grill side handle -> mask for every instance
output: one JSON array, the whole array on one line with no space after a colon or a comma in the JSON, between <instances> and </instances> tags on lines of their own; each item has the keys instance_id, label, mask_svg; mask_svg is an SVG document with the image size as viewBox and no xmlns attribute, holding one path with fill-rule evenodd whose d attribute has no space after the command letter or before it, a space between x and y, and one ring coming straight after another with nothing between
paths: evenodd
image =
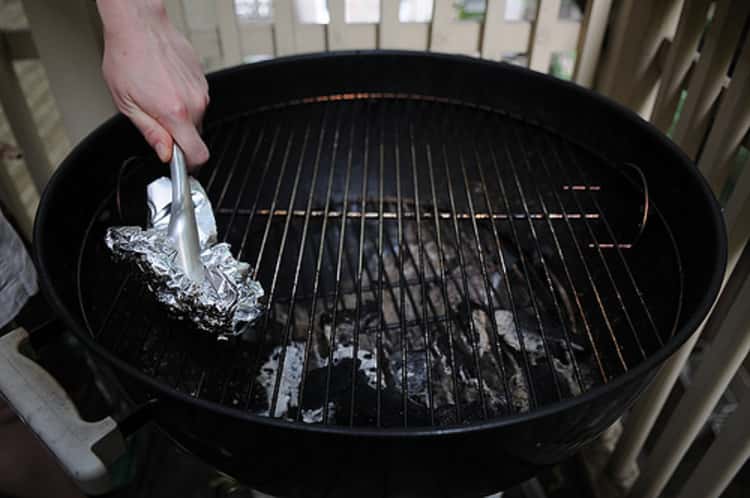
<instances>
[{"instance_id":1,"label":"grill side handle","mask_svg":"<svg viewBox=\"0 0 750 498\"><path fill-rule=\"evenodd\" d=\"M20 327L0 338L0 392L15 412L51 452L84 493L91 495L103 494L113 490L114 484L108 469L126 450L125 440L114 419L107 417L94 423L82 420L73 402L54 378L26 354L31 347L27 331Z\"/></svg>"}]
</instances>

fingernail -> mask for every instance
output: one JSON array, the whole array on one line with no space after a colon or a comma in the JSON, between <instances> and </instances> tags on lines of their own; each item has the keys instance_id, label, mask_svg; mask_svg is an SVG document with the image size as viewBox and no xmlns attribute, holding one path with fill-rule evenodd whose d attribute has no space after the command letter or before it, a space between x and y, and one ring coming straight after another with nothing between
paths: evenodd
<instances>
[{"instance_id":1,"label":"fingernail","mask_svg":"<svg viewBox=\"0 0 750 498\"><path fill-rule=\"evenodd\" d=\"M168 157L168 150L165 144L158 142L155 147L157 154L161 160L166 162L166 161Z\"/></svg>"}]
</instances>

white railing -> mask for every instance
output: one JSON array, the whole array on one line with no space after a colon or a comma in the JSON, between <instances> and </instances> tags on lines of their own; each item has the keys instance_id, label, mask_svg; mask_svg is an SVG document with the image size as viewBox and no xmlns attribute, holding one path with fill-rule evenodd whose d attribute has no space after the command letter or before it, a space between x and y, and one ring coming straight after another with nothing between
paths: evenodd
<instances>
[{"instance_id":1,"label":"white railing","mask_svg":"<svg viewBox=\"0 0 750 498\"><path fill-rule=\"evenodd\" d=\"M718 196L725 198L725 218L729 234L729 262L723 291L712 314L701 329L670 359L627 418L623 435L610 463L609 472L624 493L633 498L656 498L661 494L722 395L730 385L740 402L689 479L679 487L679 497L718 497L750 455L750 425L746 422L750 407L750 387L742 380L747 377L743 364L750 349L750 249L747 243L750 232L750 167L746 149L739 153L750 128L750 37L741 37L750 13L750 3L743 0L687 0L682 2L658 2L661 11L644 14L637 9L641 2L624 2L617 30L637 35L621 38L612 48L621 58L618 72L609 75L607 91L650 118L663 131L672 130L672 137L696 162ZM695 345L701 336L706 344L701 361L649 453L643 457L640 472L637 464L645 443ZM645 51L663 60L663 69L657 78L649 78L651 60L642 57ZM657 52L647 51L658 44ZM673 119L679 106L679 118Z\"/></svg>"},{"instance_id":2,"label":"white railing","mask_svg":"<svg viewBox=\"0 0 750 498\"><path fill-rule=\"evenodd\" d=\"M740 153L750 128L750 36L742 37L750 11L748 0L619 0L588 0L580 19L560 18L562 0L486 0L473 20L459 20L456 5L475 8L478 3L467 0L359 0L372 10L364 17L378 22L351 22L355 0L165 0L171 20L191 40L208 70L263 58L324 50L390 48L460 53L496 60L515 59L538 71L550 72L560 54L576 54L571 79L593 88L632 108L671 136L694 159L724 203L730 243L730 258L724 288L714 312L701 329L671 358L625 420L624 431L605 472L595 476L634 498L658 497L725 389L739 390L739 404L688 481L681 486L680 496L718 496L750 454L750 425L743 422L750 413L750 391L740 380L750 343L750 251L747 244L750 226L750 158ZM32 33L4 33L0 50L0 97L38 188L42 188L51 170L17 87L9 60L26 57L42 58L68 134L74 143L113 111L99 72L101 42L91 0L24 0ZM650 453L642 456L644 443L701 334L707 346L701 362ZM13 197L0 165L0 195ZM528 4L538 4L531 15L519 16ZM646 462L639 473L637 461Z\"/></svg>"},{"instance_id":3,"label":"white railing","mask_svg":"<svg viewBox=\"0 0 750 498\"><path fill-rule=\"evenodd\" d=\"M172 19L189 37L211 69L261 58L329 50L364 49L401 49L459 53L497 60L520 54L532 69L548 72L554 54L578 54L574 79L587 87L592 84L612 0L591 0L581 19L559 17L567 9L561 9L562 0L542 0L535 15L530 20L522 16L528 5L536 2L525 0L490 0L486 1L422 0L327 0L276 0L270 3L263 0L219 0L212 2L197 0L168 0L167 5ZM272 15L261 14L236 16L237 5L244 11L256 12L262 6L271 5ZM460 4L482 4L481 12L462 16ZM375 9L370 15L356 16L351 11L356 7ZM376 22L347 22L347 18L375 18Z\"/></svg>"}]
</instances>

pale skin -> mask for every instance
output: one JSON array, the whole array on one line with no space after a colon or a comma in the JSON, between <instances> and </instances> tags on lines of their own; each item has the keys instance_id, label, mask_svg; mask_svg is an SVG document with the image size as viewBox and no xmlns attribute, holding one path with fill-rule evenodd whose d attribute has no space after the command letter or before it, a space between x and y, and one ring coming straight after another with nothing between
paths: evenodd
<instances>
[{"instance_id":1,"label":"pale skin","mask_svg":"<svg viewBox=\"0 0 750 498\"><path fill-rule=\"evenodd\" d=\"M189 166L194 169L209 160L209 152L200 135L201 122L209 101L208 86L197 57L189 43L170 23L161 0L96 0L104 28L105 46L102 70L117 108L132 121L163 162L170 161L174 141L183 149ZM0 497L7 496L22 498L84 498L80 492L49 453L0 398Z\"/></svg>"},{"instance_id":2,"label":"pale skin","mask_svg":"<svg viewBox=\"0 0 750 498\"><path fill-rule=\"evenodd\" d=\"M173 140L183 148L189 167L195 168L208 160L209 152L199 133L204 112L209 102L208 86L197 56L187 40L170 22L161 0L96 0L103 24L105 43L102 71L118 109L132 121L163 162L168 162L171 157Z\"/></svg>"}]
</instances>

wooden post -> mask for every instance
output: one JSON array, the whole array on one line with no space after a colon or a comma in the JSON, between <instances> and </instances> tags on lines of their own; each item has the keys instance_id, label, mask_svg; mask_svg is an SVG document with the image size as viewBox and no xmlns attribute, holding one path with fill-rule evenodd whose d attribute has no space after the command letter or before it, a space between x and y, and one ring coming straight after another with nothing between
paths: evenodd
<instances>
[{"instance_id":1,"label":"wooden post","mask_svg":"<svg viewBox=\"0 0 750 498\"><path fill-rule=\"evenodd\" d=\"M659 58L663 44L672 36L675 31L682 0L655 0L651 2L637 2L633 0L625 0L619 7L613 36L599 83L598 90L630 107L646 119L650 117L658 86L661 71Z\"/></svg>"},{"instance_id":2,"label":"wooden post","mask_svg":"<svg viewBox=\"0 0 750 498\"><path fill-rule=\"evenodd\" d=\"M672 123L684 84L685 78L695 58L700 39L707 21L707 15L711 0L686 0L679 21L675 35L670 47L665 67L661 75L661 81L653 110L652 123L665 133Z\"/></svg>"},{"instance_id":3,"label":"wooden post","mask_svg":"<svg viewBox=\"0 0 750 498\"><path fill-rule=\"evenodd\" d=\"M345 0L328 0L328 8L330 17L330 21L327 32L328 50L372 49L376 48L377 40L378 26L373 23L346 23L346 7Z\"/></svg>"},{"instance_id":4,"label":"wooden post","mask_svg":"<svg viewBox=\"0 0 750 498\"><path fill-rule=\"evenodd\" d=\"M175 27L189 39L189 31L183 5L182 0L165 0L164 5L167 11L169 19Z\"/></svg>"},{"instance_id":5,"label":"wooden post","mask_svg":"<svg viewBox=\"0 0 750 498\"><path fill-rule=\"evenodd\" d=\"M619 76L622 74L623 68L622 69L624 54L628 40L627 33L628 29L634 21L635 12L637 3L633 0L622 0L619 5L614 18L613 27L607 51L606 51L602 60L602 66L599 71L600 74L597 83L597 90L603 94L608 96L614 98Z\"/></svg>"},{"instance_id":6,"label":"wooden post","mask_svg":"<svg viewBox=\"0 0 750 498\"><path fill-rule=\"evenodd\" d=\"M415 22L401 23L399 17L399 12L400 0L381 0L381 16L378 28L379 29L378 42L379 48L388 49L426 50L428 46L429 36L429 22Z\"/></svg>"},{"instance_id":7,"label":"wooden post","mask_svg":"<svg viewBox=\"0 0 750 498\"><path fill-rule=\"evenodd\" d=\"M479 40L482 27L480 23L471 21L460 21L455 19L456 10L453 0L434 0L433 18L430 41L430 50L436 52L457 53L475 56L479 54Z\"/></svg>"},{"instance_id":8,"label":"wooden post","mask_svg":"<svg viewBox=\"0 0 750 498\"><path fill-rule=\"evenodd\" d=\"M732 80L723 98L707 141L698 163L699 169L707 176L715 191L724 184L730 172L732 162L739 146L750 128L750 36L745 42L734 70Z\"/></svg>"},{"instance_id":9,"label":"wooden post","mask_svg":"<svg viewBox=\"0 0 750 498\"><path fill-rule=\"evenodd\" d=\"M537 15L532 32L531 39L532 37L529 67L534 70L545 73L548 72L554 47L552 31L557 23L560 9L560 0L541 0L539 4Z\"/></svg>"},{"instance_id":10,"label":"wooden post","mask_svg":"<svg viewBox=\"0 0 750 498\"><path fill-rule=\"evenodd\" d=\"M220 40L224 66L234 66L242 63L241 41L234 6L234 0L217 0L216 5L216 10Z\"/></svg>"},{"instance_id":11,"label":"wooden post","mask_svg":"<svg viewBox=\"0 0 750 498\"><path fill-rule=\"evenodd\" d=\"M734 54L744 25L750 12L750 3L746 0L720 0L718 4L705 40L700 57L692 73L687 90L687 97L682 109L680 118L676 124L672 137L689 156L696 158L710 123L711 117L720 93L723 88L730 63Z\"/></svg>"},{"instance_id":12,"label":"wooden post","mask_svg":"<svg viewBox=\"0 0 750 498\"><path fill-rule=\"evenodd\" d=\"M327 50L327 26L322 24L304 24L300 22L294 0L274 0L274 12L273 35L275 52L277 56L287 55L310 52L318 52Z\"/></svg>"},{"instance_id":13,"label":"wooden post","mask_svg":"<svg viewBox=\"0 0 750 498\"><path fill-rule=\"evenodd\" d=\"M21 232L21 236L28 241L32 241L33 224L33 220L26 208L16 187L10 175L7 170L7 166L3 158L0 155L0 198L9 211L17 223Z\"/></svg>"},{"instance_id":14,"label":"wooden post","mask_svg":"<svg viewBox=\"0 0 750 498\"><path fill-rule=\"evenodd\" d=\"M274 24L273 29L274 33L274 47L276 56L283 56L295 53L295 32L294 27L295 21L294 7L291 0L277 0L273 3L274 9Z\"/></svg>"},{"instance_id":15,"label":"wooden post","mask_svg":"<svg viewBox=\"0 0 750 498\"><path fill-rule=\"evenodd\" d=\"M682 346L665 362L652 382L638 400L631 410L625 422L622 435L612 455L607 469L615 484L621 489L629 489L639 475L638 458L642 451L645 443L672 390L682 370L702 333L705 321Z\"/></svg>"},{"instance_id":16,"label":"wooden post","mask_svg":"<svg viewBox=\"0 0 750 498\"><path fill-rule=\"evenodd\" d=\"M602 45L613 0L587 0L583 22L580 29L573 80L577 83L588 88L593 86L596 72L599 64Z\"/></svg>"},{"instance_id":17,"label":"wooden post","mask_svg":"<svg viewBox=\"0 0 750 498\"><path fill-rule=\"evenodd\" d=\"M750 236L750 223L747 222L750 217L750 159L745 164L732 193L725 207L725 215L726 223L729 235L728 240L728 268L733 268L739 257Z\"/></svg>"},{"instance_id":18,"label":"wooden post","mask_svg":"<svg viewBox=\"0 0 750 498\"><path fill-rule=\"evenodd\" d=\"M659 0L654 2L638 2L638 13L641 9L648 11L648 16L645 20L636 15L636 22L640 21L633 31L629 32L626 36L632 37L632 44L628 53L629 57L627 73L623 74L618 89L618 98L646 119L650 119L662 73L660 57L663 46L674 34L679 16L682 0Z\"/></svg>"},{"instance_id":19,"label":"wooden post","mask_svg":"<svg viewBox=\"0 0 750 498\"><path fill-rule=\"evenodd\" d=\"M506 9L505 0L488 0L487 5L484 30L482 39L481 56L484 58L498 60L502 57L502 53L497 49L505 26L505 11Z\"/></svg>"},{"instance_id":20,"label":"wooden post","mask_svg":"<svg viewBox=\"0 0 750 498\"><path fill-rule=\"evenodd\" d=\"M745 396L740 402L738 407L723 426L717 438L703 457L697 467L690 475L680 491L679 498L696 498L719 497L727 487L740 469L750 457L750 425L748 421L750 417L750 397Z\"/></svg>"},{"instance_id":21,"label":"wooden post","mask_svg":"<svg viewBox=\"0 0 750 498\"><path fill-rule=\"evenodd\" d=\"M481 57L494 60L501 60L505 53L529 53L531 41L532 23L525 20L506 22L505 17L506 4L505 0L488 0L483 34L482 38Z\"/></svg>"},{"instance_id":22,"label":"wooden post","mask_svg":"<svg viewBox=\"0 0 750 498\"><path fill-rule=\"evenodd\" d=\"M746 303L750 301L750 246L747 245L732 277L739 285L739 290L735 296L726 291L722 298L729 297L731 304L726 314L715 317L719 328L711 345L706 351L691 383L682 397L643 465L643 472L628 495L633 498L655 498L661 495L664 488L721 396L750 350L750 334L748 328L750 321L750 310Z\"/></svg>"},{"instance_id":23,"label":"wooden post","mask_svg":"<svg viewBox=\"0 0 750 498\"><path fill-rule=\"evenodd\" d=\"M330 19L327 31L327 42L329 50L344 49L347 44L347 40L345 36L346 32L345 7L345 0L327 0L327 2Z\"/></svg>"},{"instance_id":24,"label":"wooden post","mask_svg":"<svg viewBox=\"0 0 750 498\"><path fill-rule=\"evenodd\" d=\"M40 137L30 109L13 66L10 54L4 43L0 43L0 102L7 117L10 127L17 142L22 151L31 177L38 192L42 191L53 171L48 159L45 147Z\"/></svg>"},{"instance_id":25,"label":"wooden post","mask_svg":"<svg viewBox=\"0 0 750 498\"><path fill-rule=\"evenodd\" d=\"M89 0L23 0L24 7L36 46L50 83L50 87L60 112L64 126L72 143L77 143L98 125L115 113L115 108L101 74L101 40L94 19L95 3Z\"/></svg>"}]
</instances>

